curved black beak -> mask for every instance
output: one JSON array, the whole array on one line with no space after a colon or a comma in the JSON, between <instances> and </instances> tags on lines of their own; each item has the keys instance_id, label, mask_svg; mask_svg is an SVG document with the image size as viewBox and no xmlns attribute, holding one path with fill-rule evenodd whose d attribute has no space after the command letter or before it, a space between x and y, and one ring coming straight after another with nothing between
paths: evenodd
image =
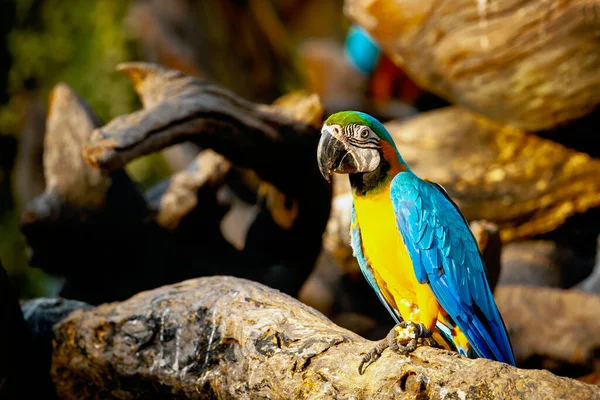
<instances>
[{"instance_id":1,"label":"curved black beak","mask_svg":"<svg viewBox=\"0 0 600 400\"><path fill-rule=\"evenodd\" d=\"M348 151L344 142L336 137L328 130L324 128L319 142L317 152L317 158L320 171L327 182L331 182L332 173L353 173L358 171L358 165L354 156L351 151Z\"/></svg>"}]
</instances>

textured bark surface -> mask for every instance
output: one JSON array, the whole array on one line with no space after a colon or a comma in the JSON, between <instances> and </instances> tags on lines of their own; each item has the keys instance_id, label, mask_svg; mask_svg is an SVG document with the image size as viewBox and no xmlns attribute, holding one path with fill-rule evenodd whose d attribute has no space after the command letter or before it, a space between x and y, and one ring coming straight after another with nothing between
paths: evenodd
<instances>
[{"instance_id":1,"label":"textured bark surface","mask_svg":"<svg viewBox=\"0 0 600 400\"><path fill-rule=\"evenodd\" d=\"M281 97L269 105L250 102L217 85L150 63L127 63L119 66L131 79L142 101L143 109L114 119L102 127L95 130L89 144L82 149L89 163L101 169L110 171L121 168L133 159L183 141L191 141L204 149L211 149L225 159L211 167L231 163L231 171L224 180L229 193L251 205L257 205L259 210L249 210L251 225L238 230L246 233L244 242L235 244L244 260L231 263L232 267L241 270L242 276L296 295L305 279L310 273L321 250L322 236L330 211L331 188L319 173L315 157L323 111L318 96L294 92ZM182 181L205 180L201 175L214 177L214 171L199 171L187 171L168 185L174 188ZM169 197L186 201L174 207L181 207L180 212L194 202L193 193L187 189L188 195L180 196L163 188L165 208ZM198 240L194 235L200 225L204 226L204 221L197 218L187 224L187 241ZM159 213L159 224L166 226L170 217ZM227 273L215 267L219 273L240 276L240 272ZM219 214L218 207L208 207L212 214ZM172 216L177 215L163 207L162 211Z\"/></svg>"},{"instance_id":2,"label":"textured bark surface","mask_svg":"<svg viewBox=\"0 0 600 400\"><path fill-rule=\"evenodd\" d=\"M383 47L419 84L452 102L496 120L529 130L539 130L551 128L589 113L600 103L600 54L597 47L600 9L598 0L536 1L491 1L453 0L441 2L430 0L417 1L405 0L346 0L344 11L347 16L370 32Z\"/></svg>"},{"instance_id":3,"label":"textured bark surface","mask_svg":"<svg viewBox=\"0 0 600 400\"><path fill-rule=\"evenodd\" d=\"M93 129L99 125L97 118L82 99L66 84L60 83L51 90L44 142L44 155L43 159L46 188L42 194L27 203L21 217L21 228L29 247L29 265L66 277L66 283L61 293L65 297L82 299L92 303L126 298L135 293L135 283L120 284L114 280L114 271L126 274L135 270L135 262L127 256L116 257L116 253L133 254L137 237L147 237L151 232L141 232L142 219L147 213L144 197L122 169L109 172L97 170L87 165L81 154L81 147L86 144ZM90 284L90 270L94 273L94 284ZM149 287L143 284L138 290ZM145 281L137 278L136 283ZM134 258L141 260L137 253Z\"/></svg>"},{"instance_id":4,"label":"textured bark surface","mask_svg":"<svg viewBox=\"0 0 600 400\"><path fill-rule=\"evenodd\" d=\"M323 109L318 97L301 92L293 92L279 98L271 105L251 103L216 85L151 63L126 63L118 67L131 78L145 109L116 118L94 132L91 143L82 150L90 164L105 170L120 168L133 159L183 141L192 141L204 148L210 148L220 154L235 166L244 185L262 200L271 218L285 234L299 235L298 231L306 228L300 218L308 212L315 223L308 225L312 233L321 235L325 221L329 215L330 188L322 178L314 161L314 157L323 116Z\"/></svg>"},{"instance_id":5,"label":"textured bark surface","mask_svg":"<svg viewBox=\"0 0 600 400\"><path fill-rule=\"evenodd\" d=\"M526 286L499 286L495 293L497 304L508 329L516 359L519 364L532 364L533 367L558 369L556 364L567 364L566 371L576 365L598 372L597 353L600 346L600 322L597 317L600 312L600 297L580 291Z\"/></svg>"},{"instance_id":6,"label":"textured bark surface","mask_svg":"<svg viewBox=\"0 0 600 400\"><path fill-rule=\"evenodd\" d=\"M53 326L66 317L73 311L77 309L89 309L93 307L83 302L61 298L38 298L24 302L21 306L23 316L28 328L28 335L31 339L26 348L35 356L35 362L31 362L27 369L34 368L42 372L46 389L49 393L53 393L54 391L50 378L50 371L53 347L52 342L54 337ZM27 377L27 371L22 376Z\"/></svg>"},{"instance_id":7,"label":"textured bark surface","mask_svg":"<svg viewBox=\"0 0 600 400\"><path fill-rule=\"evenodd\" d=\"M106 200L106 194L111 183L109 175L101 171L88 168L81 154L81 147L87 144L90 134L100 123L94 114L78 95L66 84L60 83L55 86L50 94L46 133L44 137L44 148L43 161L47 192L54 192L63 198L72 207L88 208L92 210L101 207Z\"/></svg>"},{"instance_id":8,"label":"textured bark surface","mask_svg":"<svg viewBox=\"0 0 600 400\"><path fill-rule=\"evenodd\" d=\"M470 360L442 350L421 348L408 358L399 356L388 351L361 376L357 370L362 352L369 350L373 343L334 325L319 313L291 298L257 283L229 277L212 277L192 280L142 293L122 303L107 304L88 311L76 311L56 326L52 373L59 395L64 399L89 398L216 398L233 399L254 398L317 398L324 399L345 398L364 399L403 398L512 398L535 399L554 398L587 399L600 398L600 389L571 379L558 377L546 371L522 370L484 359Z\"/></svg>"}]
</instances>

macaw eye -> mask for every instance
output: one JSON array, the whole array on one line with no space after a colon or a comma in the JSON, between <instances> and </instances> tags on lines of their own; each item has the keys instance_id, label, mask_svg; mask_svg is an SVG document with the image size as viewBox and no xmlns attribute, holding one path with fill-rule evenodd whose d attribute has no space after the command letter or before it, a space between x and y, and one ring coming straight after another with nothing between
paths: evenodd
<instances>
[{"instance_id":1,"label":"macaw eye","mask_svg":"<svg viewBox=\"0 0 600 400\"><path fill-rule=\"evenodd\" d=\"M366 129L361 130L360 134L361 138L367 138L369 136L369 132L368 129L364 128Z\"/></svg>"}]
</instances>

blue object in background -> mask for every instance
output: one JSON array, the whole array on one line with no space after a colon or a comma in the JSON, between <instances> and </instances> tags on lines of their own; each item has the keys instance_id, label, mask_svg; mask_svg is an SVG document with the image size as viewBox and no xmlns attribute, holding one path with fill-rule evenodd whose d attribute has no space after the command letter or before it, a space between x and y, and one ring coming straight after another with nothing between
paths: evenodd
<instances>
[{"instance_id":1,"label":"blue object in background","mask_svg":"<svg viewBox=\"0 0 600 400\"><path fill-rule=\"evenodd\" d=\"M345 49L346 55L350 62L364 74L368 76L373 72L378 62L380 54L380 49L376 43L367 32L357 25L350 26L345 43Z\"/></svg>"}]
</instances>

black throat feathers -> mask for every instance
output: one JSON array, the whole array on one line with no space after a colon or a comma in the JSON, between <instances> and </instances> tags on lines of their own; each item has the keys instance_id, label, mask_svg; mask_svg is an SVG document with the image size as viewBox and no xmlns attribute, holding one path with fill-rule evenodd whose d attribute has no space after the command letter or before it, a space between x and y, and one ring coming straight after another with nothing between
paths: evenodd
<instances>
[{"instance_id":1,"label":"black throat feathers","mask_svg":"<svg viewBox=\"0 0 600 400\"><path fill-rule=\"evenodd\" d=\"M368 193L376 190L389 180L389 172L391 169L390 163L381 155L381 160L379 165L375 170L364 173L353 173L349 174L350 182L353 194L357 196L362 196Z\"/></svg>"}]
</instances>

